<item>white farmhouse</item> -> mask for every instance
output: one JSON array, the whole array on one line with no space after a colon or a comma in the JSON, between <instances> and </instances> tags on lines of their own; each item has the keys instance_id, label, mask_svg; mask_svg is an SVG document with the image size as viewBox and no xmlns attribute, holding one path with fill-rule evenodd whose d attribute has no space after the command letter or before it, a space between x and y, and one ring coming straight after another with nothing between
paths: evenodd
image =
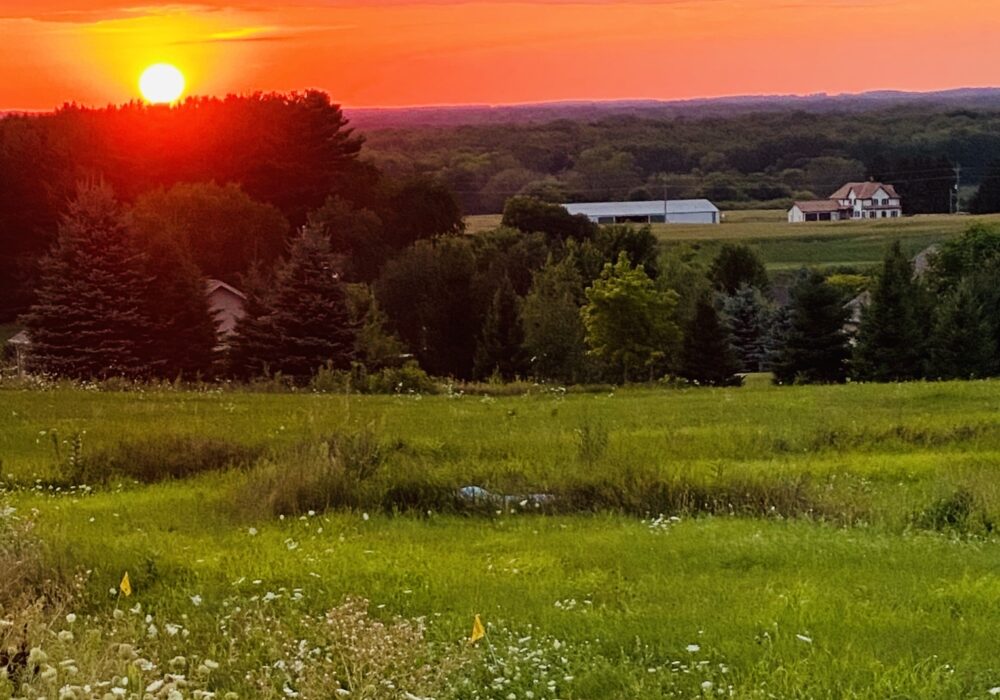
<instances>
[{"instance_id":1,"label":"white farmhouse","mask_svg":"<svg viewBox=\"0 0 1000 700\"><path fill-rule=\"evenodd\" d=\"M897 218L902 216L901 198L892 185L878 182L860 182L846 184L824 200L795 202L788 214L789 223L797 223L809 221L830 221L870 219Z\"/></svg>"},{"instance_id":2,"label":"white farmhouse","mask_svg":"<svg viewBox=\"0 0 1000 700\"><path fill-rule=\"evenodd\" d=\"M576 203L562 205L570 214L586 216L590 221L600 224L635 223L706 224L720 224L720 211L713 203L705 199L693 200L664 200L629 202Z\"/></svg>"}]
</instances>

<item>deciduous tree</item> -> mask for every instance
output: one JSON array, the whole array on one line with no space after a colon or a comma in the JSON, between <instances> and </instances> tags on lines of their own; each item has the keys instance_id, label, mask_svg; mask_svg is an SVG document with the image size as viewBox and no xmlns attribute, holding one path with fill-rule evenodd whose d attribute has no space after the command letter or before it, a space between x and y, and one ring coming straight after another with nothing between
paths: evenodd
<instances>
[{"instance_id":1,"label":"deciduous tree","mask_svg":"<svg viewBox=\"0 0 1000 700\"><path fill-rule=\"evenodd\" d=\"M681 335L674 317L677 294L657 290L653 282L641 268L634 268L624 252L615 264L607 263L601 275L586 292L588 302L581 311L586 333L586 339L591 352L620 371L623 381L627 383L641 372L651 379L658 368L675 360Z\"/></svg>"}]
</instances>

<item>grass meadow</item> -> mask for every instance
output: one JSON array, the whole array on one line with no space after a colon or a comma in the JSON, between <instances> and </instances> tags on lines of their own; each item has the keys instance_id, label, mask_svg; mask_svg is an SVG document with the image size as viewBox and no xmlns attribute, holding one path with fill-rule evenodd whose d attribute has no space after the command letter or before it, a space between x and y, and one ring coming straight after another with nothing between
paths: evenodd
<instances>
[{"instance_id":1,"label":"grass meadow","mask_svg":"<svg viewBox=\"0 0 1000 700\"><path fill-rule=\"evenodd\" d=\"M18 587L0 585L0 648L24 644L38 673L0 684L0 697L267 698L271 697L458 698L988 698L999 693L1000 555L992 524L1000 517L1000 382L778 388L756 377L739 389L649 388L575 394L541 387L523 395L347 396L206 391L0 390L0 453L5 487L0 497L0 534L22 533L22 539L0 539L0 563L31 587L56 590L44 607L29 606ZM470 505L453 494L469 484L489 489L498 499ZM466 641L477 613L487 625L487 638L472 647ZM124 570L130 574L133 596L113 595Z\"/></svg>"}]
</instances>

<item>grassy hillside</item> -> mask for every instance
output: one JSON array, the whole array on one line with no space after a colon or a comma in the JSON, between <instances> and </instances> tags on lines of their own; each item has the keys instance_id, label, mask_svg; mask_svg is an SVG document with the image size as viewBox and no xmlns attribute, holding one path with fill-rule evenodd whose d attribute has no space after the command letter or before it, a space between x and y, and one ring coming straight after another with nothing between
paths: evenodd
<instances>
[{"instance_id":1,"label":"grassy hillside","mask_svg":"<svg viewBox=\"0 0 1000 700\"><path fill-rule=\"evenodd\" d=\"M350 686L354 698L514 698L831 697L987 698L1000 679L994 646L1000 558L991 529L1000 515L996 468L1000 445L998 382L777 388L757 380L741 390L619 390L612 394L568 395L555 391L515 397L363 397L174 392L0 391L0 448L12 506L32 517L50 572L89 571L83 591L50 614L26 612L31 645L44 647L54 672L33 684L31 697L53 697L63 685L105 682L163 689L184 675L184 689L259 698L330 697L331 688ZM302 465L316 465L314 448L350 430L379 444L387 459L361 497L406 490L412 507L388 513L376 504L276 517L270 495L302 479ZM264 448L261 465L142 485L117 477L91 481L92 491L56 485L78 459L133 465L145 459L161 470L183 458L170 449L180 435L203 452L205 444ZM561 515L542 515L523 497L475 513L423 505L435 485L473 485L504 493L590 494ZM464 641L478 612L488 625L488 639L473 648ZM126 601L109 594L127 569L136 593ZM350 595L371 601L366 614L343 602ZM433 660L434 678L416 672L425 657ZM632 512L639 495L650 511Z\"/></svg>"}]
</instances>

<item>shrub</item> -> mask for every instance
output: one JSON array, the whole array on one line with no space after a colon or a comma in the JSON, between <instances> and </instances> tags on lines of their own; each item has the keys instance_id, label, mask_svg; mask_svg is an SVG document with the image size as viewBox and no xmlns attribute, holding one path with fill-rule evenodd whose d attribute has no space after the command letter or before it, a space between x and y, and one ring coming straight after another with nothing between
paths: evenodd
<instances>
[{"instance_id":1,"label":"shrub","mask_svg":"<svg viewBox=\"0 0 1000 700\"><path fill-rule=\"evenodd\" d=\"M379 486L372 481L382 468L391 452L401 448L400 444L389 444L382 440L376 424L370 423L360 427L339 432L322 441L300 445L260 463L238 498L251 511L262 508L272 515L297 515L310 511L323 511L334 507L355 508L377 505L380 501Z\"/></svg>"},{"instance_id":2,"label":"shrub","mask_svg":"<svg viewBox=\"0 0 1000 700\"><path fill-rule=\"evenodd\" d=\"M367 377L367 392L377 394L402 394L406 393L425 394L436 394L439 390L437 383L414 361L410 361L398 368L386 368Z\"/></svg>"},{"instance_id":3,"label":"shrub","mask_svg":"<svg viewBox=\"0 0 1000 700\"><path fill-rule=\"evenodd\" d=\"M993 531L994 525L982 506L971 492L964 487L956 489L953 493L940 497L924 509L914 514L911 519L915 526L924 529L963 534L986 534Z\"/></svg>"},{"instance_id":4,"label":"shrub","mask_svg":"<svg viewBox=\"0 0 1000 700\"><path fill-rule=\"evenodd\" d=\"M0 612L15 599L21 599L26 592L39 589L46 577L47 570L42 561L42 543L33 535L31 523L18 515L16 510L0 499L0 573Z\"/></svg>"},{"instance_id":5,"label":"shrub","mask_svg":"<svg viewBox=\"0 0 1000 700\"><path fill-rule=\"evenodd\" d=\"M146 483L189 477L200 473L238 467L250 467L259 457L263 448L238 444L227 440L189 435L165 435L147 439L123 441L91 455L83 451L82 436L78 435L71 443L71 452L63 462L61 470L65 478L75 484L101 483L116 478L127 478Z\"/></svg>"}]
</instances>

